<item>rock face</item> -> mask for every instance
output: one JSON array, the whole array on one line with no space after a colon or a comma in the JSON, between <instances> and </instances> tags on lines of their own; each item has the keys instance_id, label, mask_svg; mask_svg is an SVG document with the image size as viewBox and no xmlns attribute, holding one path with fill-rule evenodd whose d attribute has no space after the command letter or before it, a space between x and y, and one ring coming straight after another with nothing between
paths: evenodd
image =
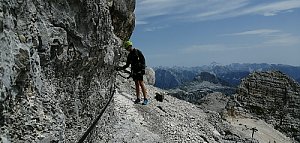
<instances>
[{"instance_id":1,"label":"rock face","mask_svg":"<svg viewBox=\"0 0 300 143\"><path fill-rule=\"evenodd\" d=\"M50 0L36 0L32 1L28 0L0 0L0 76L0 139L4 142L8 141L21 142L75 142L79 139L99 113L111 94L114 87L115 78L114 65L118 64L120 52L121 40L129 39L134 27L134 16L135 0L60 0L56 1ZM99 140L98 134L102 130L96 127L87 139L88 141ZM109 122L109 117L105 119Z\"/></svg>"},{"instance_id":2,"label":"rock face","mask_svg":"<svg viewBox=\"0 0 300 143\"><path fill-rule=\"evenodd\" d=\"M241 84L238 89L238 94L237 98L240 103L247 109L261 118L274 125L276 129L287 134L288 136L293 137L298 141L300 141L300 88L299 84L284 74L280 72L276 71L270 72L256 72L243 79Z\"/></svg>"}]
</instances>

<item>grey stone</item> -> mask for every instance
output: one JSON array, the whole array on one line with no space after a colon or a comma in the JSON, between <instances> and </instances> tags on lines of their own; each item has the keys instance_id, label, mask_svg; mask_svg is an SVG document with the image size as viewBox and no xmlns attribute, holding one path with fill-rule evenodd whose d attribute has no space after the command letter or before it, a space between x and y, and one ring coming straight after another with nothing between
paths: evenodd
<instances>
[{"instance_id":1,"label":"grey stone","mask_svg":"<svg viewBox=\"0 0 300 143\"><path fill-rule=\"evenodd\" d=\"M156 95L155 98L157 101L163 102L164 98L164 94L158 93L154 94Z\"/></svg>"},{"instance_id":2,"label":"grey stone","mask_svg":"<svg viewBox=\"0 0 300 143\"><path fill-rule=\"evenodd\" d=\"M286 134L290 137L295 137L298 141L300 140L296 138L296 134L299 134L300 130L300 109L300 86L297 82L281 72L277 71L271 71L267 72L255 72L243 79L241 84L238 89L237 99L243 107L252 113L256 114L256 116L263 119L267 122L272 124L278 130Z\"/></svg>"},{"instance_id":3,"label":"grey stone","mask_svg":"<svg viewBox=\"0 0 300 143\"><path fill-rule=\"evenodd\" d=\"M114 65L119 63L121 57L115 56L122 52L120 48L122 40L129 39L134 27L134 13L135 1L110 1L109 6L106 0L93 0L89 1L75 0L63 0L59 1L43 0L29 1L11 0L9 1L0 1L0 58L0 103L0 118L1 126L0 133L3 139L16 142L42 142L44 141L49 142L53 141L58 142L76 142L89 126L96 117L107 102L114 84L115 78ZM87 140L100 140L97 132L101 132L101 128L97 128L91 133ZM111 120L108 116L105 121ZM45 134L40 134L40 132L45 132Z\"/></svg>"},{"instance_id":4,"label":"grey stone","mask_svg":"<svg viewBox=\"0 0 300 143\"><path fill-rule=\"evenodd\" d=\"M155 83L155 72L152 68L148 67L146 67L145 72L144 80L146 84L150 85L154 85Z\"/></svg>"}]
</instances>

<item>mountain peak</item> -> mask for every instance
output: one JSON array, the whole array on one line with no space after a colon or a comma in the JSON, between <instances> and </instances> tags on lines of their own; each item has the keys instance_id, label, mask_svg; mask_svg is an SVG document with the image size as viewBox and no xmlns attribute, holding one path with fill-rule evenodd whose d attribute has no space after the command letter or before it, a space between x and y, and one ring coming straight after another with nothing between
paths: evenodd
<instances>
[{"instance_id":1,"label":"mountain peak","mask_svg":"<svg viewBox=\"0 0 300 143\"><path fill-rule=\"evenodd\" d=\"M222 66L222 64L215 62L214 62L210 63L210 65L211 67Z\"/></svg>"},{"instance_id":2,"label":"mountain peak","mask_svg":"<svg viewBox=\"0 0 300 143\"><path fill-rule=\"evenodd\" d=\"M244 107L253 113L274 125L276 129L289 135L290 136L295 138L300 141L299 135L300 121L299 115L300 115L300 99L300 85L296 81L279 71L269 71L265 72L255 72L251 74L247 77L243 79L238 89L238 95L237 97L238 101L242 103Z\"/></svg>"}]
</instances>

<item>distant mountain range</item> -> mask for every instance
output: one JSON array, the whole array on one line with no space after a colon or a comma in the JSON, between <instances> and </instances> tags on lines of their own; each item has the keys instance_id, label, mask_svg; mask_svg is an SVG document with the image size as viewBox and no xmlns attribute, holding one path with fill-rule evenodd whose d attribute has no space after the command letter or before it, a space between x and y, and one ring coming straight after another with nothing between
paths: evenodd
<instances>
[{"instance_id":1,"label":"distant mountain range","mask_svg":"<svg viewBox=\"0 0 300 143\"><path fill-rule=\"evenodd\" d=\"M201 72L207 72L212 74L216 76L216 77L224 82L228 83L228 85L234 87L240 84L241 79L247 76L251 73L255 71L266 71L277 70L282 72L286 74L300 83L300 67L278 64L270 64L262 63L258 64L256 63L252 64L246 63L245 64L235 63L228 65L222 65L215 63L213 63L210 65L195 67L154 67L156 80L155 86L164 89L168 89L175 88L187 82L193 81Z\"/></svg>"}]
</instances>

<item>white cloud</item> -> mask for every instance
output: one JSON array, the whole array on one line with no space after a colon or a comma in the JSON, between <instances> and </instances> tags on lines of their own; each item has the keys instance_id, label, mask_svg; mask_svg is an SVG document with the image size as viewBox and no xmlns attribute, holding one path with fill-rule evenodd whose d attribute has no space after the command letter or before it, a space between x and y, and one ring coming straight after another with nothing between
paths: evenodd
<instances>
[{"instance_id":1,"label":"white cloud","mask_svg":"<svg viewBox=\"0 0 300 143\"><path fill-rule=\"evenodd\" d=\"M163 26L149 27L145 28L145 31L150 32L151 32L163 29L169 27L167 25Z\"/></svg>"},{"instance_id":2,"label":"white cloud","mask_svg":"<svg viewBox=\"0 0 300 143\"><path fill-rule=\"evenodd\" d=\"M136 21L135 24L138 25L144 25L149 23L145 21L144 21Z\"/></svg>"},{"instance_id":3,"label":"white cloud","mask_svg":"<svg viewBox=\"0 0 300 143\"><path fill-rule=\"evenodd\" d=\"M138 21L149 21L153 18L160 16L167 16L168 19L165 18L160 20L169 20L196 21L201 21L210 20L221 19L239 16L246 15L253 15L274 16L282 12L292 12L293 9L300 8L300 0L295 0L273 1L265 2L250 0L195 0L137 0L136 13Z\"/></svg>"},{"instance_id":4,"label":"white cloud","mask_svg":"<svg viewBox=\"0 0 300 143\"><path fill-rule=\"evenodd\" d=\"M242 8L248 5L249 4L247 0L223 0L219 1L208 1L201 6L196 8L194 10L179 16L176 18L183 19L190 21L202 21L209 20L222 19L230 17L233 17L235 14L235 12L238 13L237 11Z\"/></svg>"},{"instance_id":5,"label":"white cloud","mask_svg":"<svg viewBox=\"0 0 300 143\"><path fill-rule=\"evenodd\" d=\"M295 46L300 44L300 37L295 36L291 34L284 33L280 33L282 34L275 35L270 38L263 43L265 45L271 47L277 46L278 48L278 46L283 47L291 46Z\"/></svg>"},{"instance_id":6,"label":"white cloud","mask_svg":"<svg viewBox=\"0 0 300 143\"><path fill-rule=\"evenodd\" d=\"M250 35L265 35L263 36L268 35L275 34L280 32L279 30L269 29L256 29L258 30L253 30L236 33L230 34L224 34L224 36L235 36Z\"/></svg>"},{"instance_id":7,"label":"white cloud","mask_svg":"<svg viewBox=\"0 0 300 143\"><path fill-rule=\"evenodd\" d=\"M229 43L225 44L225 43L208 44L196 45L192 45L186 48L181 49L180 52L187 54L195 54L211 52L218 52L233 51L251 49L257 49L255 50L267 48L273 49L276 48L285 48L292 47L296 46L300 44L300 37L292 34L283 32L279 30L273 29L257 29L255 30L251 30L237 33L227 34L221 35L224 36L249 36L246 38L250 38L249 41L257 41L256 43L252 43L250 44L246 42L242 43ZM258 35L260 38L261 36L260 40L257 40Z\"/></svg>"},{"instance_id":8,"label":"white cloud","mask_svg":"<svg viewBox=\"0 0 300 143\"><path fill-rule=\"evenodd\" d=\"M135 11L137 15L137 19L141 20L145 20L145 19L154 17L159 16L166 15L174 13L176 13L176 8L181 7L179 6L185 3L185 2L181 0L137 0L136 11Z\"/></svg>"},{"instance_id":9,"label":"white cloud","mask_svg":"<svg viewBox=\"0 0 300 143\"><path fill-rule=\"evenodd\" d=\"M242 14L260 14L266 16L272 16L276 15L281 12L287 12L285 11L291 12L291 10L296 8L300 8L300 1L298 0L286 0L284 1L275 2L271 3L263 4L257 6L251 7L242 11Z\"/></svg>"},{"instance_id":10,"label":"white cloud","mask_svg":"<svg viewBox=\"0 0 300 143\"><path fill-rule=\"evenodd\" d=\"M254 38L258 38L256 37L258 36L262 37L264 42L262 43L259 44L262 45L265 47L272 47L277 46L275 47L282 46L290 46L300 44L300 37L293 35L289 33L286 33L282 31L274 29L258 29L254 30L251 30L237 33L227 34L222 35L225 36L254 36Z\"/></svg>"},{"instance_id":11,"label":"white cloud","mask_svg":"<svg viewBox=\"0 0 300 143\"><path fill-rule=\"evenodd\" d=\"M213 52L220 51L229 50L223 45L212 44L208 44L206 45L195 45L185 48L182 49L181 52L189 54L197 53L202 52Z\"/></svg>"}]
</instances>

